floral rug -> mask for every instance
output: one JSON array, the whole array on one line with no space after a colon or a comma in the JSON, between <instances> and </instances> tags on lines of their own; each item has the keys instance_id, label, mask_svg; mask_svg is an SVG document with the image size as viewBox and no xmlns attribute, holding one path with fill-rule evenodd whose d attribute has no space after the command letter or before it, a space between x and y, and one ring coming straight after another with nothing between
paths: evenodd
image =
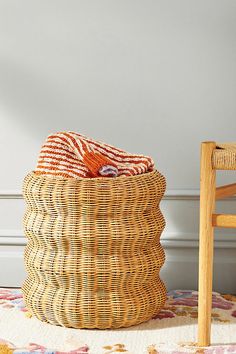
<instances>
[{"instance_id":1,"label":"floral rug","mask_svg":"<svg viewBox=\"0 0 236 354\"><path fill-rule=\"evenodd\" d=\"M197 327L197 305L198 297L197 292L188 290L177 290L169 292L165 307L160 313L151 320L140 325L122 329L112 330L79 330L50 325L30 316L24 305L20 289L10 289L0 288L0 354L28 354L32 353L51 354L116 354L120 353L129 354L182 354L186 353L205 354L236 354L236 297L232 295L221 295L217 293L213 293L212 328L212 346L207 348L200 348L196 347Z\"/></svg>"}]
</instances>

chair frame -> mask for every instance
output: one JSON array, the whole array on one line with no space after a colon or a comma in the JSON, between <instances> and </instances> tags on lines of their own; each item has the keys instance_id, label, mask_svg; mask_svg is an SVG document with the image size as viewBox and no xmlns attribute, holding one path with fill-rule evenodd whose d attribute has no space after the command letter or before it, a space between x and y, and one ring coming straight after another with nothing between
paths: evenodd
<instances>
[{"instance_id":1,"label":"chair frame","mask_svg":"<svg viewBox=\"0 0 236 354\"><path fill-rule=\"evenodd\" d=\"M216 170L213 165L212 160L213 153L216 148L216 143L211 141L201 143L200 193L200 218L199 241L199 286L198 309L198 346L210 346L211 332L212 291L213 269L214 227L225 227L236 228L236 215L222 214L215 214L215 204L216 200L232 196L232 195L236 194L236 183L225 185L220 187L216 187Z\"/></svg>"}]
</instances>

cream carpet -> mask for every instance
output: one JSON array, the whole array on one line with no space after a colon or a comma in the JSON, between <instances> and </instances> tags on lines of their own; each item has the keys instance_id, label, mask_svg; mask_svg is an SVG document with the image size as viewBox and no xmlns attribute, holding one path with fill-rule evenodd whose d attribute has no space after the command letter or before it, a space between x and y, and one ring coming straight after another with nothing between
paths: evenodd
<instances>
[{"instance_id":1,"label":"cream carpet","mask_svg":"<svg viewBox=\"0 0 236 354\"><path fill-rule=\"evenodd\" d=\"M111 354L115 353L136 354L180 354L184 353L215 354L236 353L236 297L228 295L213 294L212 329L212 346L201 350L195 346L197 334L197 291L179 290L169 292L165 308L153 319L140 325L124 329L114 330L82 330L65 328L44 323L30 316L24 306L21 291L17 289L0 289L0 354L26 354L30 353L53 354Z\"/></svg>"}]
</instances>

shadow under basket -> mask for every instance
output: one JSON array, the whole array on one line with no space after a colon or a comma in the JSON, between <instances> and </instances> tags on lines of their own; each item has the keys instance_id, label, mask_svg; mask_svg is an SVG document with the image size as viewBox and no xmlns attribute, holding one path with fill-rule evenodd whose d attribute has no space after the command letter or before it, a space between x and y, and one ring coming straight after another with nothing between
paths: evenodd
<instances>
[{"instance_id":1,"label":"shadow under basket","mask_svg":"<svg viewBox=\"0 0 236 354\"><path fill-rule=\"evenodd\" d=\"M76 328L115 328L132 326L148 320L158 313L165 303L166 289L158 274L165 260L164 251L160 244L160 237L166 222L158 206L165 190L165 178L157 171L129 177L80 179L58 177L50 177L32 172L24 178L23 193L27 206L24 218L24 232L28 239L24 255L27 277L22 287L25 304L29 311L39 319L55 325Z\"/></svg>"}]
</instances>

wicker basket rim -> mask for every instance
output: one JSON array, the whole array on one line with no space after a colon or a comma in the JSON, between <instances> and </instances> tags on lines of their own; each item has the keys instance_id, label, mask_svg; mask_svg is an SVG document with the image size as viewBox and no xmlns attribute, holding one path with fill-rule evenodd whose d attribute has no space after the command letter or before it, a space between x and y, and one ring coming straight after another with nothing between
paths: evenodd
<instances>
[{"instance_id":1,"label":"wicker basket rim","mask_svg":"<svg viewBox=\"0 0 236 354\"><path fill-rule=\"evenodd\" d=\"M157 174L161 176L163 175L156 169L153 171L135 175L131 176L122 176L110 178L106 177L88 178L84 178L80 177L76 178L70 177L66 178L62 176L50 175L50 177L47 175L43 174L39 174L34 171L32 171L27 175L32 175L39 178L46 179L50 178L51 179L58 180L62 181L62 180L66 181L70 180L71 181L79 181L88 182L95 181L98 183L106 181L106 182L111 181L111 180L116 181L124 179L128 181L130 180L143 178L148 177L150 177Z\"/></svg>"}]
</instances>

